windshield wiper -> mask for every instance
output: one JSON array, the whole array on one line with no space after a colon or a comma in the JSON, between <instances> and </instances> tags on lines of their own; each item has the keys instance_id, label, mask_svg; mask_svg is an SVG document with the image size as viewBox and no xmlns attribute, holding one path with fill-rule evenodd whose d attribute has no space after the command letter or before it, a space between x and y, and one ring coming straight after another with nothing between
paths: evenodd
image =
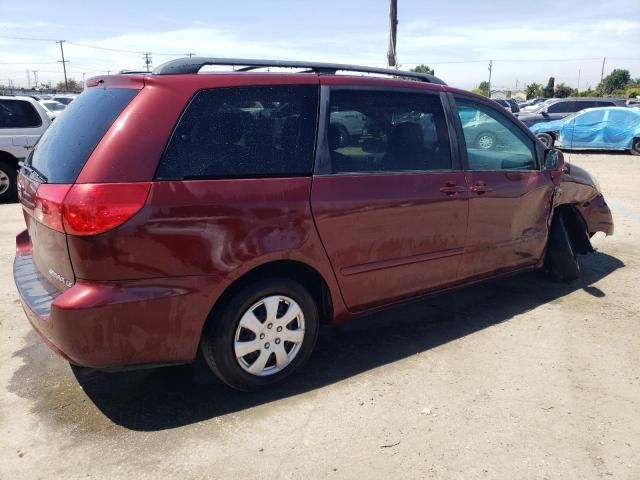
<instances>
[{"instance_id":1,"label":"windshield wiper","mask_svg":"<svg viewBox=\"0 0 640 480\"><path fill-rule=\"evenodd\" d=\"M39 182L40 183L48 183L48 181L47 177L30 164L24 163L23 162L22 167L23 169L27 170L27 177L29 178L33 178Z\"/></svg>"}]
</instances>

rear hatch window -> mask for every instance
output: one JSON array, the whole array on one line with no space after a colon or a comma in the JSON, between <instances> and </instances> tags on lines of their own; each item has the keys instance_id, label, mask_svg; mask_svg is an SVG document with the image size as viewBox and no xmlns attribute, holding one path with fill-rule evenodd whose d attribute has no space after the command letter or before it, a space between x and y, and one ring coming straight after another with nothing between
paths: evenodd
<instances>
[{"instance_id":1,"label":"rear hatch window","mask_svg":"<svg viewBox=\"0 0 640 480\"><path fill-rule=\"evenodd\" d=\"M75 100L69 104L62 115L57 118L41 138L27 162L48 183L74 183L89 157L110 126L140 90L134 89L93 87L88 89Z\"/></svg>"}]
</instances>

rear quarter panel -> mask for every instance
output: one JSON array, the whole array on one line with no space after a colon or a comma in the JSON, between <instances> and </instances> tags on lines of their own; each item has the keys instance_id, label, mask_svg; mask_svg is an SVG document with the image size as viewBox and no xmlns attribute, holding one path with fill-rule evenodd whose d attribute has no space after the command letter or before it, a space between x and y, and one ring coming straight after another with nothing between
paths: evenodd
<instances>
[{"instance_id":1,"label":"rear quarter panel","mask_svg":"<svg viewBox=\"0 0 640 480\"><path fill-rule=\"evenodd\" d=\"M336 316L344 310L333 272L317 235L311 214L309 199L312 177L280 179L245 179L155 182L145 206L137 216L113 232L89 238L68 236L69 249L76 277L82 280L107 281L194 276L211 277L215 280L211 287L214 297L219 296L229 284L253 268L275 260L297 260L315 268L324 278L330 288ZM203 318L193 321L203 322Z\"/></svg>"}]
</instances>

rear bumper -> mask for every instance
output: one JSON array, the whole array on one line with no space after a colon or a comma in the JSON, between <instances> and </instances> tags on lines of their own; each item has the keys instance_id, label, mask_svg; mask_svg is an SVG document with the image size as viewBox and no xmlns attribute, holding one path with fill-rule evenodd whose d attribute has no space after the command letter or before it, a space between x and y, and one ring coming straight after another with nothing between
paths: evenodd
<instances>
[{"instance_id":1,"label":"rear bumper","mask_svg":"<svg viewBox=\"0 0 640 480\"><path fill-rule=\"evenodd\" d=\"M185 277L164 279L131 280L116 282L79 282L64 292L60 292L42 275L34 264L29 252L18 252L14 262L14 278L27 317L35 330L56 353L76 365L104 369L128 367L137 365L192 362L195 357L203 325L213 304L218 283L215 277Z\"/></svg>"}]
</instances>

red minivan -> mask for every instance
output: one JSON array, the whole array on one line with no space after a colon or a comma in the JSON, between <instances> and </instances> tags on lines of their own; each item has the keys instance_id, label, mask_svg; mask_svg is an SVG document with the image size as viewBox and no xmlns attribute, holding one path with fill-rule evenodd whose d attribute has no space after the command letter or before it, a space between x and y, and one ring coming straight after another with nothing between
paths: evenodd
<instances>
[{"instance_id":1,"label":"red minivan","mask_svg":"<svg viewBox=\"0 0 640 480\"><path fill-rule=\"evenodd\" d=\"M13 275L29 321L50 347L73 364L103 369L193 362L199 349L209 367L226 383L240 390L254 390L276 383L300 367L313 351L320 323L338 322L407 300L500 276L542 268L558 280L574 280L580 272L576 255L591 252L590 236L596 232L613 233L612 217L595 180L584 170L565 164L559 150L545 148L525 126L491 100L447 86L435 77L418 73L321 63L191 58L168 62L150 73L96 77L43 136L19 172L18 187L27 229L18 235ZM199 72L204 65L237 65L234 71Z\"/></svg>"}]
</instances>

